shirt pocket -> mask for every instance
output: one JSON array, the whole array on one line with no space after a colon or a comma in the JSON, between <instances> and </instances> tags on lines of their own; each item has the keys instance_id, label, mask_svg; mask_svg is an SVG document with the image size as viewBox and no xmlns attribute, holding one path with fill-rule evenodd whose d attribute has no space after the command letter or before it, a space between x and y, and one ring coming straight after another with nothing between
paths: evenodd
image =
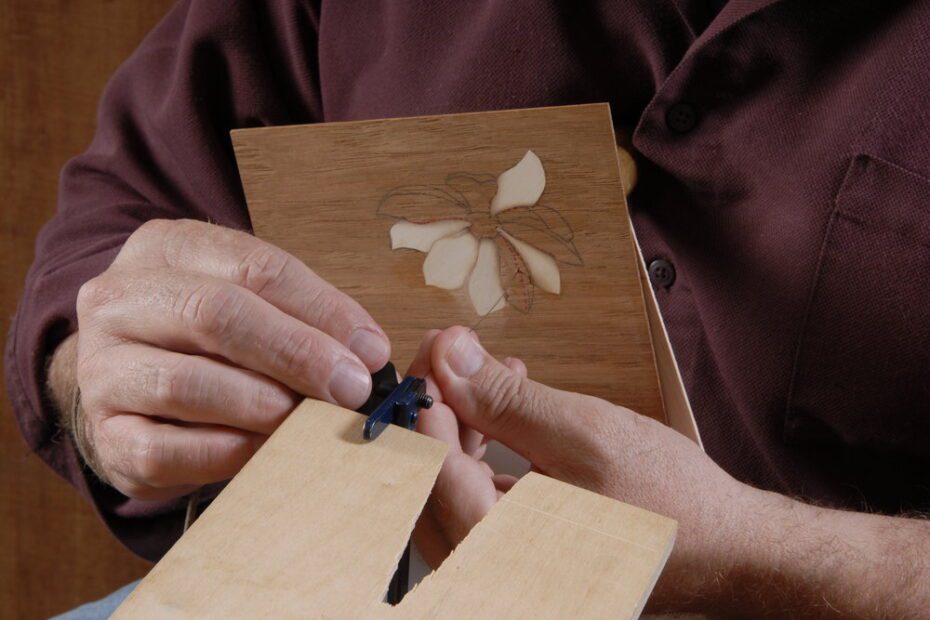
<instances>
[{"instance_id":1,"label":"shirt pocket","mask_svg":"<svg viewBox=\"0 0 930 620\"><path fill-rule=\"evenodd\" d=\"M804 326L798 346L785 423L785 440L790 444L828 443L905 457L927 458L930 441L930 180L892 163L863 154L853 158L837 196L825 237Z\"/></svg>"}]
</instances>

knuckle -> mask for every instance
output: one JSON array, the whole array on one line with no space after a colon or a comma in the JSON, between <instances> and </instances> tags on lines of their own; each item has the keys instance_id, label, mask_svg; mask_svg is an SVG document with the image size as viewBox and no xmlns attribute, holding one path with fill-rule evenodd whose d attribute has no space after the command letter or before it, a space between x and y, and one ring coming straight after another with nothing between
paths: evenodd
<instances>
[{"instance_id":1,"label":"knuckle","mask_svg":"<svg viewBox=\"0 0 930 620\"><path fill-rule=\"evenodd\" d=\"M236 270L236 281L246 288L260 295L268 287L280 282L294 259L284 252L272 246L262 244L248 253L240 262Z\"/></svg>"},{"instance_id":2,"label":"knuckle","mask_svg":"<svg viewBox=\"0 0 930 620\"><path fill-rule=\"evenodd\" d=\"M219 337L227 333L235 324L243 309L243 305L241 297L233 287L215 283L201 283L182 293L179 298L177 312L185 326L194 333L211 338Z\"/></svg>"},{"instance_id":3,"label":"knuckle","mask_svg":"<svg viewBox=\"0 0 930 620\"><path fill-rule=\"evenodd\" d=\"M196 445L195 449L196 453L192 455L192 459L202 471L211 472L220 468L228 455L221 449L219 449L210 442L203 442Z\"/></svg>"},{"instance_id":4,"label":"knuckle","mask_svg":"<svg viewBox=\"0 0 930 620\"><path fill-rule=\"evenodd\" d=\"M172 220L162 219L151 219L140 225L128 238L125 245L131 248L142 245L146 246L154 242L159 242L167 236L176 226L176 222Z\"/></svg>"},{"instance_id":5,"label":"knuckle","mask_svg":"<svg viewBox=\"0 0 930 620\"><path fill-rule=\"evenodd\" d=\"M155 375L154 395L156 402L168 409L176 408L198 400L199 393L202 388L201 384L197 379L197 373L190 363L185 359L172 365L156 368Z\"/></svg>"},{"instance_id":6,"label":"knuckle","mask_svg":"<svg viewBox=\"0 0 930 620\"><path fill-rule=\"evenodd\" d=\"M157 237L153 239L152 243L161 253L166 262L170 265L180 264L191 246L195 245L203 236L203 231L199 229L203 224L194 220L186 219L160 220L156 232Z\"/></svg>"},{"instance_id":7,"label":"knuckle","mask_svg":"<svg viewBox=\"0 0 930 620\"><path fill-rule=\"evenodd\" d=\"M133 469L139 481L149 486L160 486L165 474L167 461L169 456L164 443L155 437L147 436L138 440L131 456L133 463Z\"/></svg>"},{"instance_id":8,"label":"knuckle","mask_svg":"<svg viewBox=\"0 0 930 620\"><path fill-rule=\"evenodd\" d=\"M80 391L80 398L81 404L85 417L89 420L94 417L102 410L110 391L108 390L103 381L99 380L95 371L92 370L89 377L87 371L80 371L83 376L79 376L78 383Z\"/></svg>"},{"instance_id":9,"label":"knuckle","mask_svg":"<svg viewBox=\"0 0 930 620\"><path fill-rule=\"evenodd\" d=\"M76 308L79 318L91 314L96 310L106 305L119 298L119 293L110 278L104 273L88 280L79 288L76 301Z\"/></svg>"},{"instance_id":10,"label":"knuckle","mask_svg":"<svg viewBox=\"0 0 930 620\"><path fill-rule=\"evenodd\" d=\"M519 425L525 410L532 408L532 403L528 402L531 398L530 392L526 388L525 382L516 373L503 371L496 372L485 378L481 392L483 396L481 404L487 415L492 418L495 423L501 426L512 426Z\"/></svg>"},{"instance_id":11,"label":"knuckle","mask_svg":"<svg viewBox=\"0 0 930 620\"><path fill-rule=\"evenodd\" d=\"M303 333L283 338L278 350L277 359L281 360L282 368L285 375L291 377L306 377L318 374L322 368L322 345L313 333Z\"/></svg>"},{"instance_id":12,"label":"knuckle","mask_svg":"<svg viewBox=\"0 0 930 620\"><path fill-rule=\"evenodd\" d=\"M174 264L183 254L188 245L203 234L198 229L203 223L188 219L153 219L145 222L131 235L124 246L124 251L128 257L132 257L138 260L144 257L161 257L169 264Z\"/></svg>"},{"instance_id":13,"label":"knuckle","mask_svg":"<svg viewBox=\"0 0 930 620\"><path fill-rule=\"evenodd\" d=\"M343 294L336 290L327 286L321 286L316 292L311 303L311 306L317 323L321 323L325 318L342 318L348 323L352 320L351 312L347 312L345 308L342 307L344 298Z\"/></svg>"},{"instance_id":14,"label":"knuckle","mask_svg":"<svg viewBox=\"0 0 930 620\"><path fill-rule=\"evenodd\" d=\"M304 305L308 322L323 329L334 337L339 338L352 332L355 328L368 325L370 321L366 320L363 310L347 295L323 281L318 281L311 294L305 301Z\"/></svg>"},{"instance_id":15,"label":"knuckle","mask_svg":"<svg viewBox=\"0 0 930 620\"><path fill-rule=\"evenodd\" d=\"M283 387L270 382L266 383L262 382L251 394L251 400L248 410L257 412L275 428L281 423L294 404L290 396Z\"/></svg>"}]
</instances>

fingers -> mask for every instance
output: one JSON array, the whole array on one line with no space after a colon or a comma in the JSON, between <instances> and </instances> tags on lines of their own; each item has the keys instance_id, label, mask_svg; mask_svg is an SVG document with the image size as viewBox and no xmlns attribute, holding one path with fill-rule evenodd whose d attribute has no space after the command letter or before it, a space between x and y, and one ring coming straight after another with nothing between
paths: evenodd
<instances>
[{"instance_id":1,"label":"fingers","mask_svg":"<svg viewBox=\"0 0 930 620\"><path fill-rule=\"evenodd\" d=\"M480 456L462 451L460 425L455 413L444 403L436 403L427 413L419 418L418 431L445 442L449 447L449 451L438 476L426 509L418 522L416 541L425 559L433 566L438 565L448 554L487 513L499 497L499 491L494 482L494 473L488 464L479 460ZM475 434L479 438L477 450L483 450L479 435Z\"/></svg>"},{"instance_id":2,"label":"fingers","mask_svg":"<svg viewBox=\"0 0 930 620\"><path fill-rule=\"evenodd\" d=\"M390 358L390 344L385 334L370 315L354 300L326 282L300 261L281 249L244 232L192 220L152 220L141 227L129 238L113 266L143 265L199 274L228 282L252 292L283 312L327 334L351 351L373 372L383 367Z\"/></svg>"},{"instance_id":3,"label":"fingers","mask_svg":"<svg viewBox=\"0 0 930 620\"><path fill-rule=\"evenodd\" d=\"M449 407L442 403L434 402L433 406L417 419L417 431L445 443L449 446L449 453L459 453L463 452L459 437L459 425L455 415Z\"/></svg>"},{"instance_id":4,"label":"fingers","mask_svg":"<svg viewBox=\"0 0 930 620\"><path fill-rule=\"evenodd\" d=\"M459 442L463 452L477 458L481 458L485 445L485 438L483 434L463 424L459 424Z\"/></svg>"},{"instance_id":5,"label":"fingers","mask_svg":"<svg viewBox=\"0 0 930 620\"><path fill-rule=\"evenodd\" d=\"M271 434L300 401L298 395L278 382L260 374L205 357L181 354L141 344L126 344L111 349L83 373L92 372L96 379L85 382L86 388L82 394L83 405L87 411L131 412L192 423L224 425L266 435Z\"/></svg>"},{"instance_id":6,"label":"fingers","mask_svg":"<svg viewBox=\"0 0 930 620\"><path fill-rule=\"evenodd\" d=\"M493 473L488 465L463 452L459 440L458 422L454 413L444 404L434 404L429 414L420 418L418 431L449 444L449 451L438 476L430 500L433 519L430 523L433 528L439 528L445 540L453 547L461 541L472 527L481 520L497 500L497 492L491 481ZM439 549L436 553L443 557L442 548L435 539L423 540L423 543Z\"/></svg>"},{"instance_id":7,"label":"fingers","mask_svg":"<svg viewBox=\"0 0 930 620\"><path fill-rule=\"evenodd\" d=\"M555 390L529 380L517 365L515 370L495 360L470 336L465 328L457 327L445 331L434 338L431 359L433 375L445 401L465 424L507 445L535 464L543 467L572 465L571 461L597 454L604 442L600 435L604 428L604 416L607 408L618 410L617 417L623 411L595 398Z\"/></svg>"},{"instance_id":8,"label":"fingers","mask_svg":"<svg viewBox=\"0 0 930 620\"><path fill-rule=\"evenodd\" d=\"M433 396L434 402L442 403L442 395L431 374L431 351L436 338L442 332L438 330L430 330L423 338L413 361L408 370L408 375L426 378L427 384L427 392ZM477 431L465 425L459 424L459 439L456 445L467 454L479 460L483 455L486 441L483 435ZM472 330L468 334L478 342L478 334ZM518 360L514 360L522 367L525 375L525 366ZM430 417L427 413L425 417Z\"/></svg>"},{"instance_id":9,"label":"fingers","mask_svg":"<svg viewBox=\"0 0 930 620\"><path fill-rule=\"evenodd\" d=\"M413 542L428 565L435 571L452 551L452 546L447 540L440 524L432 512L431 502L428 502L418 518L412 537Z\"/></svg>"},{"instance_id":10,"label":"fingers","mask_svg":"<svg viewBox=\"0 0 930 620\"><path fill-rule=\"evenodd\" d=\"M415 355L413 360L408 368L407 375L418 377L427 377L431 371L431 350L436 337L442 332L435 329L427 332L424 336Z\"/></svg>"},{"instance_id":11,"label":"fingers","mask_svg":"<svg viewBox=\"0 0 930 620\"><path fill-rule=\"evenodd\" d=\"M528 372L524 362L518 358L508 357L503 360L503 364L523 378L527 378Z\"/></svg>"},{"instance_id":12,"label":"fingers","mask_svg":"<svg viewBox=\"0 0 930 620\"><path fill-rule=\"evenodd\" d=\"M491 478L498 492L503 493L507 492L518 482L519 478L506 474L496 474Z\"/></svg>"},{"instance_id":13,"label":"fingers","mask_svg":"<svg viewBox=\"0 0 930 620\"><path fill-rule=\"evenodd\" d=\"M84 336L91 339L96 334L112 342L95 343L98 347L126 341L137 341L180 352L221 356L235 364L272 378L299 393L356 409L366 401L371 388L371 377L366 365L328 334L283 312L251 292L224 281L175 271L154 270L143 274L112 273L96 278L93 286L84 285L78 302ZM107 296L118 290L121 297L101 303L94 295Z\"/></svg>"},{"instance_id":14,"label":"fingers","mask_svg":"<svg viewBox=\"0 0 930 620\"><path fill-rule=\"evenodd\" d=\"M464 424L460 424L460 441L463 451L477 459L482 459L486 451L488 438L483 434L472 428ZM526 378L527 374L527 368L523 362L517 358L507 357L503 363L521 377Z\"/></svg>"},{"instance_id":15,"label":"fingers","mask_svg":"<svg viewBox=\"0 0 930 620\"><path fill-rule=\"evenodd\" d=\"M391 355L388 339L367 312L288 253L247 234L200 222L155 220L140 227L127 241L110 269L81 287L77 305L80 334L77 371L88 425L95 427L93 448L105 476L136 497L172 497L205 482L228 478L239 469L264 436L273 431L294 406L300 393L354 409L366 401L371 388L371 371L382 368Z\"/></svg>"},{"instance_id":16,"label":"fingers","mask_svg":"<svg viewBox=\"0 0 930 620\"><path fill-rule=\"evenodd\" d=\"M94 444L107 448L99 451L112 485L127 496L145 500L156 500L180 496L199 486L232 478L256 451L265 437L244 431L216 426L180 426L158 422L145 416L122 413L99 420L94 431Z\"/></svg>"},{"instance_id":17,"label":"fingers","mask_svg":"<svg viewBox=\"0 0 930 620\"><path fill-rule=\"evenodd\" d=\"M468 533L490 510L498 499L497 491L486 472L474 459L463 453L449 453L442 467L433 490L432 510L447 539L453 547L463 540Z\"/></svg>"},{"instance_id":18,"label":"fingers","mask_svg":"<svg viewBox=\"0 0 930 620\"><path fill-rule=\"evenodd\" d=\"M426 383L426 391L433 399L434 403L442 403L442 395L438 389L431 375L431 365L430 356L433 342L436 336L441 333L440 330L430 330L425 335L421 342L417 352L407 371L407 375L425 379Z\"/></svg>"}]
</instances>

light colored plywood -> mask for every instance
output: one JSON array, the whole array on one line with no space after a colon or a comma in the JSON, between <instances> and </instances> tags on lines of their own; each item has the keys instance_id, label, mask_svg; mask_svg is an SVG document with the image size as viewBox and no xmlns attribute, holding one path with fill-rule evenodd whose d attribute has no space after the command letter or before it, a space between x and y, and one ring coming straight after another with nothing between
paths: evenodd
<instances>
[{"instance_id":1,"label":"light colored plywood","mask_svg":"<svg viewBox=\"0 0 930 620\"><path fill-rule=\"evenodd\" d=\"M656 360L661 392L663 397L668 425L704 448L691 406L656 298L649 279L644 259L637 242L638 269L643 292L650 333Z\"/></svg>"},{"instance_id":2,"label":"light colored plywood","mask_svg":"<svg viewBox=\"0 0 930 620\"><path fill-rule=\"evenodd\" d=\"M398 617L597 617L630 618L637 617L672 547L676 525L668 519L533 473L527 475L491 510L436 573L430 576L395 609L381 603L393 570L436 476L445 451L444 444L392 425L374 443L361 442L363 416L328 404L306 401L295 411L117 611L116 618Z\"/></svg>"},{"instance_id":3,"label":"light colored plywood","mask_svg":"<svg viewBox=\"0 0 930 620\"><path fill-rule=\"evenodd\" d=\"M403 367L412 357L425 330L458 324L475 326L484 345L494 354L522 357L534 379L564 389L596 395L666 422L621 182L609 109L603 104L430 117L239 130L233 132L233 141L255 233L302 259L321 276L361 302L384 327L394 346L393 359ZM550 294L533 287L511 287L510 305L479 320L465 289L451 291L425 286L422 270L425 254L412 250L391 250L389 231L397 215L410 214L423 219L446 218L448 197L465 202L465 214L479 234L493 235L501 221L489 218L496 177L519 161L531 149L545 167L546 186L533 213L524 212L533 225L545 220L544 232L570 237L571 253L560 266L561 295ZM492 182L460 191L463 173ZM509 284L519 280L519 270L505 269ZM518 298L521 290L533 299Z\"/></svg>"},{"instance_id":4,"label":"light colored plywood","mask_svg":"<svg viewBox=\"0 0 930 620\"><path fill-rule=\"evenodd\" d=\"M674 521L531 472L510 490L437 571L428 577L393 611L395 616L407 618L636 618L640 612L671 550L677 528Z\"/></svg>"},{"instance_id":5,"label":"light colored plywood","mask_svg":"<svg viewBox=\"0 0 930 620\"><path fill-rule=\"evenodd\" d=\"M297 408L116 612L116 618L244 618L355 617L383 597L394 569L428 495L445 454L445 444L391 425L375 442L362 441L363 415L309 399Z\"/></svg>"}]
</instances>

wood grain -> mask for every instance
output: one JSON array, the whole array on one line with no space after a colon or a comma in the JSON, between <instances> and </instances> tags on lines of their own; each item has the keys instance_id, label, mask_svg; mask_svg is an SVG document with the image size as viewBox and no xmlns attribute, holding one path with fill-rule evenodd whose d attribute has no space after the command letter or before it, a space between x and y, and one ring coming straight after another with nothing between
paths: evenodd
<instances>
[{"instance_id":1,"label":"wood grain","mask_svg":"<svg viewBox=\"0 0 930 620\"><path fill-rule=\"evenodd\" d=\"M0 219L0 337L5 337L33 252L36 232L55 210L58 172L65 161L85 148L93 133L98 98L108 77L163 14L171 2L162 0L141 3L133 0L110 1L0 0L0 187L4 188ZM7 618L44 618L104 595L143 574L148 566L121 546L82 499L28 451L17 430L4 387L0 386L0 589L0 616Z\"/></svg>"},{"instance_id":2,"label":"wood grain","mask_svg":"<svg viewBox=\"0 0 930 620\"><path fill-rule=\"evenodd\" d=\"M637 618L671 550L677 525L671 520L534 473L526 475L471 532L435 574L430 575L395 609L381 603L393 570L441 465L446 445L392 425L373 443L361 442L363 416L319 401L304 401L122 605L113 618L323 618L390 617Z\"/></svg>"},{"instance_id":3,"label":"wood grain","mask_svg":"<svg viewBox=\"0 0 930 620\"><path fill-rule=\"evenodd\" d=\"M675 521L534 473L525 475L471 532L437 571L428 577L394 610L397 616L408 618L638 618L671 550L676 532Z\"/></svg>"},{"instance_id":4,"label":"wood grain","mask_svg":"<svg viewBox=\"0 0 930 620\"><path fill-rule=\"evenodd\" d=\"M627 210L621 185L610 112L606 104L416 118L238 130L232 135L255 234L294 254L330 282L360 301L386 330L394 346L393 359L403 367L411 359L425 330L460 324L475 326L484 345L497 356L513 355L524 359L533 378L560 388L599 396L665 422ZM511 305L479 321L464 289L452 292L423 285L424 254L410 250L391 251L388 231L395 220L377 212L384 198L399 187L423 186L407 205L392 204L391 213L404 212L427 218L440 207L450 174L465 173L493 178L519 161L529 148L542 159L548 182L538 205L558 212L573 234L573 242L583 265L560 264L562 295L556 296L534 289L531 309L524 313ZM493 192L476 191L469 201L474 211L486 210ZM496 225L482 220L487 233Z\"/></svg>"},{"instance_id":5,"label":"wood grain","mask_svg":"<svg viewBox=\"0 0 930 620\"><path fill-rule=\"evenodd\" d=\"M250 618L357 617L381 601L391 576L436 477L447 449L444 443L391 425L374 442L362 441L363 415L309 399L298 407L122 605L113 618Z\"/></svg>"}]
</instances>

